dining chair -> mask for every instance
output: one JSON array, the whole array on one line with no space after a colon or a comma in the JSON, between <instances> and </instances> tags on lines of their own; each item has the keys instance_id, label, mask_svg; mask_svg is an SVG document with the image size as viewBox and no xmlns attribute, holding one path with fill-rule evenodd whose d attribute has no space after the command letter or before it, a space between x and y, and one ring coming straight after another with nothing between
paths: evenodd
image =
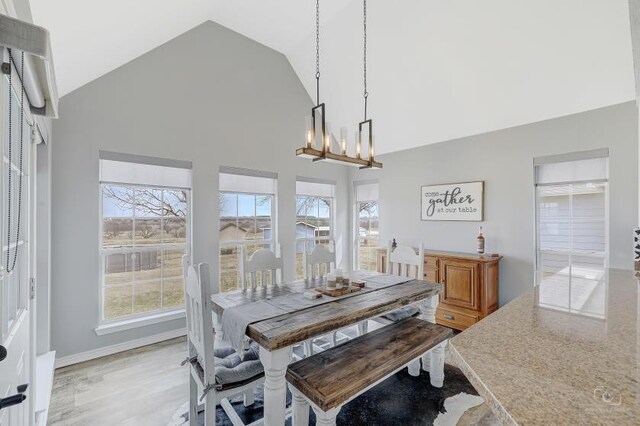
<instances>
[{"instance_id":1,"label":"dining chair","mask_svg":"<svg viewBox=\"0 0 640 426\"><path fill-rule=\"evenodd\" d=\"M305 250L303 255L305 280L309 281L314 280L322 280L326 274L335 269L336 261L336 253L323 245L315 245L310 254ZM329 347L335 346L340 341L347 340L348 336L340 331L336 331L327 336L322 337L329 340ZM304 343L305 356L309 356L313 355L314 351L323 350L323 345L316 344L316 339L310 339ZM332 241L331 246L335 247Z\"/></svg>"},{"instance_id":2,"label":"dining chair","mask_svg":"<svg viewBox=\"0 0 640 426\"><path fill-rule=\"evenodd\" d=\"M403 245L399 245L393 248L391 242L387 246L386 265L386 274L422 280L424 279L424 249L422 244L419 245L417 251L412 247ZM379 317L373 318L372 321L384 325L388 325L420 314L419 309L413 305L407 305L402 308L389 312ZM409 364L409 373L413 376L419 375L420 369L420 362L419 360ZM367 326L365 322L364 327L360 325L360 330L366 332ZM424 362L427 362L428 353L425 357Z\"/></svg>"},{"instance_id":3,"label":"dining chair","mask_svg":"<svg viewBox=\"0 0 640 426\"><path fill-rule=\"evenodd\" d=\"M323 279L325 275L335 268L336 262L336 256L335 251L328 250L330 249L325 246L316 244L310 254L305 250L303 254L305 280Z\"/></svg>"},{"instance_id":4,"label":"dining chair","mask_svg":"<svg viewBox=\"0 0 640 426\"><path fill-rule=\"evenodd\" d=\"M280 284L283 273L283 262L282 257L277 257L275 253L271 250L264 248L257 250L247 259L245 252L245 247L241 246L240 254L242 259L241 264L241 289L255 289L258 285L258 277L262 286Z\"/></svg>"},{"instance_id":5,"label":"dining chair","mask_svg":"<svg viewBox=\"0 0 640 426\"><path fill-rule=\"evenodd\" d=\"M264 381L264 370L259 358L259 347L254 341L241 357L233 348L214 348L215 336L212 317L210 271L207 263L191 266L187 254L183 257L185 300L187 324L188 358L182 363L190 365L189 425L196 425L199 402L204 400L204 426L215 426L216 404L220 404L234 426L245 426L227 398L237 395L243 394L245 407L253 404L254 387L262 385ZM251 425L262 423L261 419Z\"/></svg>"}]
</instances>

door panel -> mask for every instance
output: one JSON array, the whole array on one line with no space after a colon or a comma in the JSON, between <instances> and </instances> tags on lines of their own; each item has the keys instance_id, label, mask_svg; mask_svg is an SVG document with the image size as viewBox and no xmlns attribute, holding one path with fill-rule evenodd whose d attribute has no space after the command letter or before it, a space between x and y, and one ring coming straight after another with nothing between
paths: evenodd
<instances>
[{"instance_id":1,"label":"door panel","mask_svg":"<svg viewBox=\"0 0 640 426\"><path fill-rule=\"evenodd\" d=\"M477 310L480 308L479 303L479 281L480 265L476 263L442 259L440 263L441 267L440 272L444 288L441 301L447 304Z\"/></svg>"},{"instance_id":2,"label":"door panel","mask_svg":"<svg viewBox=\"0 0 640 426\"><path fill-rule=\"evenodd\" d=\"M17 94L21 92L18 78L12 78L13 92L9 89L9 82L6 75L1 75L0 80L0 124L1 130L0 157L0 238L1 243L0 269L0 343L7 349L7 356L0 364L0 397L15 395L19 385L30 383L33 365L31 315L29 300L29 280L33 265L31 247L33 225L32 221L35 203L31 201L33 172L33 147L31 143L31 128L28 123L33 121L27 105L24 114L20 114L20 98ZM0 426L18 426L27 425L33 422L30 409L32 402L33 386L28 387L26 400L20 404L0 410ZM12 215L10 235L7 234L9 226L8 215L9 208L8 197L9 186L8 182L9 172L12 179L11 189L13 197L11 208ZM21 169L19 160L20 144L20 134L22 134L23 160ZM13 131L11 141L8 137L8 121L11 120ZM10 95L13 97L11 115L8 107ZM22 196L18 195L20 191L20 177L22 171ZM4 63L7 58L7 51L1 51ZM8 146L12 147L12 155L9 161ZM20 233L18 239L17 224L20 220ZM14 67L11 72L16 76L16 71ZM18 199L22 204L18 209ZM13 261L16 250L17 256Z\"/></svg>"}]
</instances>

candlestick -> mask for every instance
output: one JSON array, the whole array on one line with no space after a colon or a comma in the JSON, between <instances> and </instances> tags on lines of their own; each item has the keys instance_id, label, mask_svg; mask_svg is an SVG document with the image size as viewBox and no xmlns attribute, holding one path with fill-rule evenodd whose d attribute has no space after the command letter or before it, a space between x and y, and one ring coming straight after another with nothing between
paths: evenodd
<instances>
[{"instance_id":1,"label":"candlestick","mask_svg":"<svg viewBox=\"0 0 640 426\"><path fill-rule=\"evenodd\" d=\"M356 158L360 159L361 157L361 133L358 131L356 134Z\"/></svg>"},{"instance_id":2,"label":"candlestick","mask_svg":"<svg viewBox=\"0 0 640 426\"><path fill-rule=\"evenodd\" d=\"M325 137L326 141L325 142L325 146L326 152L331 152L331 137L330 126L328 122L326 125L326 130Z\"/></svg>"}]
</instances>

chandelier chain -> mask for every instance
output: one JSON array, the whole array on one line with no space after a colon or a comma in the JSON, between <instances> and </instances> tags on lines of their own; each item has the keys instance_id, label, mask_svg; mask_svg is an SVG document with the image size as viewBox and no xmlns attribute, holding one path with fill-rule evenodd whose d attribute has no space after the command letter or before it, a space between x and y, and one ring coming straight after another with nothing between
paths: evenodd
<instances>
[{"instance_id":1,"label":"chandelier chain","mask_svg":"<svg viewBox=\"0 0 640 426\"><path fill-rule=\"evenodd\" d=\"M319 47L320 39L320 32L319 9L319 0L316 0L316 76L315 74L316 82L316 89L317 105L321 104L320 103L319 98L319 91L320 69L320 51Z\"/></svg>"},{"instance_id":2,"label":"chandelier chain","mask_svg":"<svg viewBox=\"0 0 640 426\"><path fill-rule=\"evenodd\" d=\"M363 78L364 90L363 94L364 100L364 120L367 121L367 103L369 94L367 88L367 0L363 0Z\"/></svg>"}]
</instances>

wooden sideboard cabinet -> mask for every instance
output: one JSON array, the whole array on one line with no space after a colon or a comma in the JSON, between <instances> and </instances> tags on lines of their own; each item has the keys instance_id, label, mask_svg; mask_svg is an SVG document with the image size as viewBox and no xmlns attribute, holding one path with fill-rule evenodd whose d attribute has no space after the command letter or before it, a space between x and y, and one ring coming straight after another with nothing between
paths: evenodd
<instances>
[{"instance_id":1,"label":"wooden sideboard cabinet","mask_svg":"<svg viewBox=\"0 0 640 426\"><path fill-rule=\"evenodd\" d=\"M459 330L463 330L477 322L494 311L498 308L499 270L499 263L503 256L495 257L487 255L429 250L425 250L424 278L428 281L442 283L444 287L436 313L436 323ZM386 268L386 249L379 249L377 263L378 271L384 273Z\"/></svg>"}]
</instances>

